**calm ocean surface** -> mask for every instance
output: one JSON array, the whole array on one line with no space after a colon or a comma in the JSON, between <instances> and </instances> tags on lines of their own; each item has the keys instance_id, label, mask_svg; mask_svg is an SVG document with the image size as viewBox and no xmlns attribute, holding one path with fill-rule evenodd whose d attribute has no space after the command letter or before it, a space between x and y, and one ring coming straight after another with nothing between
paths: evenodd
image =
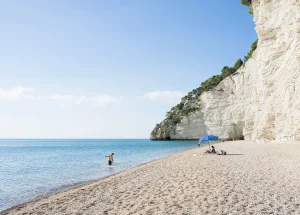
<instances>
[{"instance_id":1,"label":"calm ocean surface","mask_svg":"<svg viewBox=\"0 0 300 215\"><path fill-rule=\"evenodd\" d=\"M197 141L152 141L144 139L125 139L73 140L52 140L2 140L0 142L0 211L15 205L29 200L43 194L60 189L65 185L70 185L81 182L97 179L146 162L197 147ZM104 156L112 152L115 153L113 168L107 165L107 160Z\"/></svg>"}]
</instances>

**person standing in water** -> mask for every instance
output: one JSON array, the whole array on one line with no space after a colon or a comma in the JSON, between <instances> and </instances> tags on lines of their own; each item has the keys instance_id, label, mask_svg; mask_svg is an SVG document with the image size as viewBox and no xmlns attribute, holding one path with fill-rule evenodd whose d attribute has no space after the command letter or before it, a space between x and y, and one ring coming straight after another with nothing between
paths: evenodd
<instances>
[{"instance_id":1,"label":"person standing in water","mask_svg":"<svg viewBox=\"0 0 300 215\"><path fill-rule=\"evenodd\" d=\"M114 153L110 153L112 154L104 157L108 157L108 165L112 165Z\"/></svg>"},{"instance_id":2,"label":"person standing in water","mask_svg":"<svg viewBox=\"0 0 300 215\"><path fill-rule=\"evenodd\" d=\"M198 144L198 148L200 148L200 144L201 144L199 140Z\"/></svg>"}]
</instances>

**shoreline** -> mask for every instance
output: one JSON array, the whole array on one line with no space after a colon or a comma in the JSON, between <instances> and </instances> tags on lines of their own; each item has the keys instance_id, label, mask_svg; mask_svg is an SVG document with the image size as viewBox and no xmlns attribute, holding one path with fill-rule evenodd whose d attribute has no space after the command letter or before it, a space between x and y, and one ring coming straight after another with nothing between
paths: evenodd
<instances>
[{"instance_id":1,"label":"shoreline","mask_svg":"<svg viewBox=\"0 0 300 215\"><path fill-rule=\"evenodd\" d=\"M67 185L63 185L59 187L52 189L49 191L43 194L36 196L29 200L19 204L17 204L13 206L3 210L1 211L0 209L0 215L1 215L6 212L24 206L28 204L33 203L48 197L72 190L72 189L76 189L81 187L87 185L98 182L99 181L120 174L129 170L149 164L156 161L170 157L179 154L189 151L193 150L195 149L188 149L183 151L174 153L175 154L168 155L165 157L159 158L143 163L121 170L118 172L114 173L95 179L86 181L78 182L71 184ZM203 148L208 146L204 144L204 145L199 148ZM214 144L220 144L215 142ZM190 141L192 140L188 140L186 141ZM195 144L195 148L197 147Z\"/></svg>"},{"instance_id":2,"label":"shoreline","mask_svg":"<svg viewBox=\"0 0 300 215\"><path fill-rule=\"evenodd\" d=\"M209 155L203 154L207 147L203 147L189 150L151 161L93 181L87 182L60 192L39 198L13 207L0 212L1 215L20 214L133 214L245 214L295 214L300 213L300 185L297 181L300 177L300 142L276 143L255 143L247 141L233 141L217 144L217 151L224 150L229 154L225 156Z\"/></svg>"}]
</instances>

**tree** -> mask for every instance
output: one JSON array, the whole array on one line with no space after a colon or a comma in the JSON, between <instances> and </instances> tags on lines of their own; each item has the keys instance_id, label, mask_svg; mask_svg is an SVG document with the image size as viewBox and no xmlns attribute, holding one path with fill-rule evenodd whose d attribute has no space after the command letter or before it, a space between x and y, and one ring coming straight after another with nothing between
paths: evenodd
<instances>
[{"instance_id":1,"label":"tree","mask_svg":"<svg viewBox=\"0 0 300 215\"><path fill-rule=\"evenodd\" d=\"M251 14L253 14L252 1L253 0L241 0L241 4L249 7L248 13Z\"/></svg>"},{"instance_id":2,"label":"tree","mask_svg":"<svg viewBox=\"0 0 300 215\"><path fill-rule=\"evenodd\" d=\"M238 59L235 64L234 67L235 70L237 70L243 65L243 61L240 59Z\"/></svg>"},{"instance_id":3,"label":"tree","mask_svg":"<svg viewBox=\"0 0 300 215\"><path fill-rule=\"evenodd\" d=\"M185 102L187 100L188 96L187 95L181 98L181 102Z\"/></svg>"},{"instance_id":4,"label":"tree","mask_svg":"<svg viewBox=\"0 0 300 215\"><path fill-rule=\"evenodd\" d=\"M193 89L192 93L194 94L192 95L197 95L198 92L197 89Z\"/></svg>"},{"instance_id":5,"label":"tree","mask_svg":"<svg viewBox=\"0 0 300 215\"><path fill-rule=\"evenodd\" d=\"M223 79L227 77L237 71L236 70L234 67L232 67L228 68L230 67L224 67L222 70L222 75Z\"/></svg>"},{"instance_id":6,"label":"tree","mask_svg":"<svg viewBox=\"0 0 300 215\"><path fill-rule=\"evenodd\" d=\"M253 53L256 49L257 48L258 40L257 40L251 45L251 49L250 52L246 55L248 56L244 56L244 62L245 62L250 58L251 58Z\"/></svg>"},{"instance_id":7,"label":"tree","mask_svg":"<svg viewBox=\"0 0 300 215\"><path fill-rule=\"evenodd\" d=\"M176 106L177 110L181 110L184 106L184 103L182 102L180 103Z\"/></svg>"},{"instance_id":8,"label":"tree","mask_svg":"<svg viewBox=\"0 0 300 215\"><path fill-rule=\"evenodd\" d=\"M182 118L180 116L176 116L174 119L174 123L177 124L180 122L181 122Z\"/></svg>"},{"instance_id":9,"label":"tree","mask_svg":"<svg viewBox=\"0 0 300 215\"><path fill-rule=\"evenodd\" d=\"M193 93L191 92L189 92L187 96L187 100L189 101L192 100L193 96Z\"/></svg>"},{"instance_id":10,"label":"tree","mask_svg":"<svg viewBox=\"0 0 300 215\"><path fill-rule=\"evenodd\" d=\"M248 11L249 14L253 15L253 7L250 7Z\"/></svg>"},{"instance_id":11,"label":"tree","mask_svg":"<svg viewBox=\"0 0 300 215\"><path fill-rule=\"evenodd\" d=\"M228 66L224 66L222 70L221 69L221 74L225 73L227 69L228 71L229 67Z\"/></svg>"},{"instance_id":12,"label":"tree","mask_svg":"<svg viewBox=\"0 0 300 215\"><path fill-rule=\"evenodd\" d=\"M251 6L252 4L252 0L241 0L241 4L247 6Z\"/></svg>"}]
</instances>

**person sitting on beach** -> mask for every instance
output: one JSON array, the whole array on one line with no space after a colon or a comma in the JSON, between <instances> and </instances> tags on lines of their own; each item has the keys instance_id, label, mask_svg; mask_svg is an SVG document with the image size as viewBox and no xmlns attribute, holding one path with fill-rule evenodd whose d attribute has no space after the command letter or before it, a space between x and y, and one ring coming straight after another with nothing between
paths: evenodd
<instances>
[{"instance_id":1,"label":"person sitting on beach","mask_svg":"<svg viewBox=\"0 0 300 215\"><path fill-rule=\"evenodd\" d=\"M215 147L213 145L212 148L211 153L216 153Z\"/></svg>"},{"instance_id":2,"label":"person sitting on beach","mask_svg":"<svg viewBox=\"0 0 300 215\"><path fill-rule=\"evenodd\" d=\"M207 150L206 153L214 153L212 154L216 153L215 147L213 146L211 146L212 149L211 150Z\"/></svg>"},{"instance_id":3,"label":"person sitting on beach","mask_svg":"<svg viewBox=\"0 0 300 215\"><path fill-rule=\"evenodd\" d=\"M112 165L114 153L113 153L110 155L104 157L108 157L108 165Z\"/></svg>"}]
</instances>

